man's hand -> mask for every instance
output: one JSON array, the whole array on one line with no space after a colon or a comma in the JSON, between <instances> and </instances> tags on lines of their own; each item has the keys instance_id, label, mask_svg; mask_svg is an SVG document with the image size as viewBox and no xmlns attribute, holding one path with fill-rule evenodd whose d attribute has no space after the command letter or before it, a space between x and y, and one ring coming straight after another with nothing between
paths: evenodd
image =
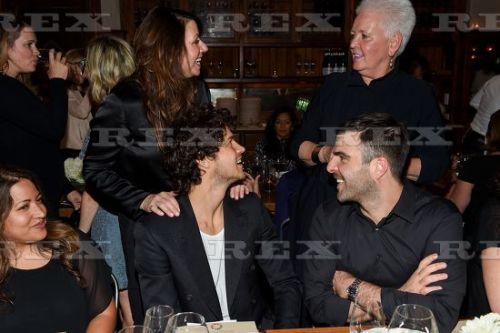
<instances>
[{"instance_id":1,"label":"man's hand","mask_svg":"<svg viewBox=\"0 0 500 333\"><path fill-rule=\"evenodd\" d=\"M344 299L348 298L347 290L350 285L354 282L355 278L353 275L347 272L337 270L334 275L332 280L333 290L335 294Z\"/></svg>"},{"instance_id":2,"label":"man's hand","mask_svg":"<svg viewBox=\"0 0 500 333\"><path fill-rule=\"evenodd\" d=\"M445 273L435 273L447 268L447 264L443 262L432 263L438 258L438 254L432 254L422 259L418 267L405 284L399 288L399 290L422 295L426 295L434 291L442 290L442 286L431 286L433 283L447 279L448 275Z\"/></svg>"},{"instance_id":3,"label":"man's hand","mask_svg":"<svg viewBox=\"0 0 500 333\"><path fill-rule=\"evenodd\" d=\"M160 216L162 216L166 214L170 217L179 216L180 212L179 205L175 197L178 195L174 192L160 192L160 193L148 195L143 201L139 208L147 212L152 212Z\"/></svg>"},{"instance_id":4,"label":"man's hand","mask_svg":"<svg viewBox=\"0 0 500 333\"><path fill-rule=\"evenodd\" d=\"M260 193L259 182L261 176L259 175L258 174L255 178L250 175L250 174L245 172L245 175L246 177L244 181L244 184L250 191L255 193L259 198L261 197Z\"/></svg>"}]
</instances>

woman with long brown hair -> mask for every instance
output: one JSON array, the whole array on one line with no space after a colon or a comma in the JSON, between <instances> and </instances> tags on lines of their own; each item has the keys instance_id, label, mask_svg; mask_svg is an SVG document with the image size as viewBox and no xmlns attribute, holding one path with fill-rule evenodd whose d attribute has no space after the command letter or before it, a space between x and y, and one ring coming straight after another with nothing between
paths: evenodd
<instances>
[{"instance_id":1,"label":"woman with long brown hair","mask_svg":"<svg viewBox=\"0 0 500 333\"><path fill-rule=\"evenodd\" d=\"M58 205L62 194L66 194L75 207L79 210L80 195L65 182L63 164L59 149L59 144L64 135L67 117L68 98L66 92L65 81L68 71L65 59L60 52L49 51L47 75L49 79L50 95L50 107L45 106L40 99L24 84L19 80L23 75L35 72L39 59L40 53L37 47L37 37L32 27L22 21L16 21L9 27L0 25L0 150L0 164L11 165L29 170L35 174L39 180L44 193L50 219L58 219Z\"/></svg>"},{"instance_id":2,"label":"woman with long brown hair","mask_svg":"<svg viewBox=\"0 0 500 333\"><path fill-rule=\"evenodd\" d=\"M47 222L46 217L47 210L43 203L39 185L31 174L22 170L11 168L0 168L0 326L4 332L113 332L116 319L116 311L112 296L110 271L102 260L102 255L87 241L81 240L77 232L67 225L57 222Z\"/></svg>"},{"instance_id":3,"label":"woman with long brown hair","mask_svg":"<svg viewBox=\"0 0 500 333\"><path fill-rule=\"evenodd\" d=\"M88 192L104 209L118 214L127 265L129 296L134 322L142 322L143 313L134 266L134 256L133 223L144 213L151 212L161 215L167 214L170 216L179 215L179 206L171 189L171 181L162 166L161 148L165 139L166 129L177 114L195 104L209 102L209 94L197 78L200 73L201 59L208 48L200 38L200 25L198 19L191 14L162 7L156 7L151 10L138 28L133 44L136 58L136 72L128 79L122 81L114 87L101 104L91 125L92 130L90 142L84 162L84 175Z\"/></svg>"}]
</instances>

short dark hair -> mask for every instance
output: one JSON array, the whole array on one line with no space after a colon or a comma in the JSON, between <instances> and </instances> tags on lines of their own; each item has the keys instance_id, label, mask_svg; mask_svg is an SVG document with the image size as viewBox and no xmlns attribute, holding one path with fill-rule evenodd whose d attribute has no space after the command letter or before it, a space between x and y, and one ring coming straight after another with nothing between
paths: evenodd
<instances>
[{"instance_id":1,"label":"short dark hair","mask_svg":"<svg viewBox=\"0 0 500 333\"><path fill-rule=\"evenodd\" d=\"M395 120L390 114L384 113L365 113L345 123L344 128L340 133L348 131L360 132L359 138L362 144L362 155L363 163L368 163L375 158L383 156L388 160L391 172L396 178L402 179L409 151L409 136L405 125Z\"/></svg>"},{"instance_id":2,"label":"short dark hair","mask_svg":"<svg viewBox=\"0 0 500 333\"><path fill-rule=\"evenodd\" d=\"M166 140L167 143L164 149L165 155L164 162L167 173L174 182L174 190L182 194L188 194L192 185L200 184L202 174L197 162L206 158L214 158L224 140L224 136L227 128L232 129L235 125L235 119L227 109L215 109L210 105L203 105L205 106L196 107L181 115L172 124L173 131L172 136Z\"/></svg>"}]
</instances>

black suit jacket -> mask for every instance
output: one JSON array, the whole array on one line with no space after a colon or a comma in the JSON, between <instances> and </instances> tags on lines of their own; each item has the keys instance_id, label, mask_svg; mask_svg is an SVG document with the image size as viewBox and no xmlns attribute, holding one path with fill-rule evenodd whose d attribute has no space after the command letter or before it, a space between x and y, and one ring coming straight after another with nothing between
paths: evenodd
<instances>
[{"instance_id":1,"label":"black suit jacket","mask_svg":"<svg viewBox=\"0 0 500 333\"><path fill-rule=\"evenodd\" d=\"M273 255L270 247L277 239L271 222L267 212L255 195L249 195L243 199L236 201L226 198L223 204L224 213L226 284L229 312L231 319L255 321L260 329L273 327L296 327L299 323L301 296L300 284L293 272L288 256L284 259ZM142 217L135 227L136 251L136 264L145 308L158 304L167 304L173 306L176 311L192 311L204 315L207 321L223 320L215 287L199 230L192 207L187 197L180 197L179 201L181 208L181 215L175 218L163 217L152 214ZM259 271L263 272L273 292L274 312L267 302Z\"/></svg>"}]
</instances>

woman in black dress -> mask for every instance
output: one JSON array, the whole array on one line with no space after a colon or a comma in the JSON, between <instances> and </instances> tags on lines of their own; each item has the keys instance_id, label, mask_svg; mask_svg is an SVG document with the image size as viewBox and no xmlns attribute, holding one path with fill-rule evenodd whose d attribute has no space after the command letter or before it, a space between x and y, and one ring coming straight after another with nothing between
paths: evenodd
<instances>
[{"instance_id":1,"label":"woman in black dress","mask_svg":"<svg viewBox=\"0 0 500 333\"><path fill-rule=\"evenodd\" d=\"M28 172L12 168L0 168L0 243L2 244L0 254L0 327L3 332L28 332L51 333L55 332L90 333L113 333L116 321L116 312L111 287L111 274L100 253L89 242L80 238L78 233L65 224L57 222L47 223L46 215L47 211L43 203L40 188L32 175Z\"/></svg>"}]
</instances>

